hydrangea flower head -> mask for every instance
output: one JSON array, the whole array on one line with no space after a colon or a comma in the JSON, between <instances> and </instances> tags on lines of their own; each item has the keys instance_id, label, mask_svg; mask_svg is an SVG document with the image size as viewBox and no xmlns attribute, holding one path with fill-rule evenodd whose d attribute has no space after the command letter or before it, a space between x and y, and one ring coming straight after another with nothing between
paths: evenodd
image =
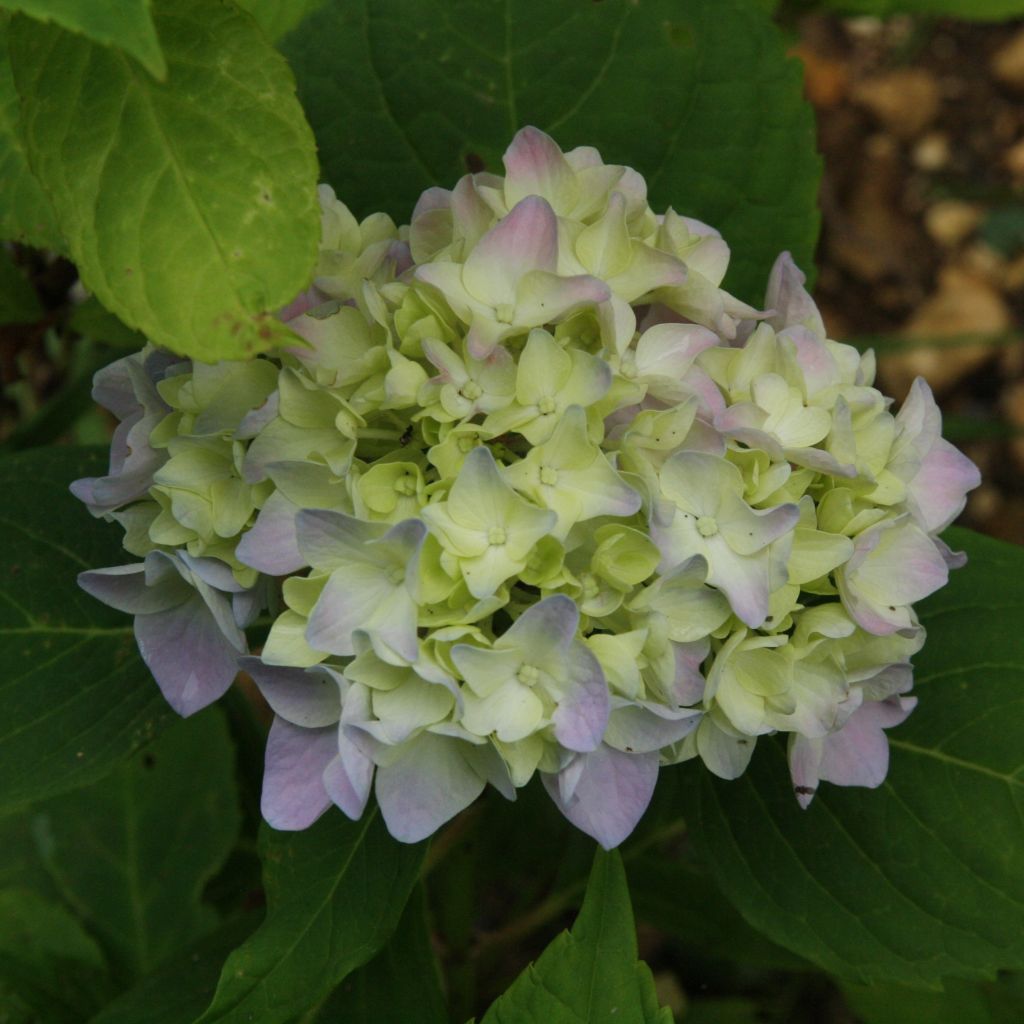
<instances>
[{"instance_id":1,"label":"hydrangea flower head","mask_svg":"<svg viewBox=\"0 0 1024 1024\"><path fill-rule=\"evenodd\" d=\"M92 512L123 524L126 549L142 562L83 573L81 585L99 599L134 614L140 650L172 706L187 715L220 697L240 667L251 674L275 715L268 739L262 810L274 828L304 829L332 804L358 818L373 791L392 835L409 843L427 837L491 786L509 800L537 774L561 812L608 848L622 842L644 813L661 767L696 757L723 779L743 773L760 736L787 733L795 795L806 807L821 781L876 787L887 774L887 730L912 711L910 659L925 639L913 607L962 563L938 538L979 480L976 468L941 437L939 410L920 379L897 413L873 386L873 357L829 339L799 271L785 252L774 265L761 311L721 290L730 251L715 229L672 211L652 211L642 176L584 147L565 153L542 131L523 128L504 155L505 175L478 173L423 194L406 229L377 214L359 223L328 187L320 190L324 235L313 285L280 314L296 334L293 347L246 362L206 366L147 350L100 371L94 395L119 418L108 475L73 485ZM272 625L258 654L249 654L245 630L264 612Z\"/></svg>"}]
</instances>

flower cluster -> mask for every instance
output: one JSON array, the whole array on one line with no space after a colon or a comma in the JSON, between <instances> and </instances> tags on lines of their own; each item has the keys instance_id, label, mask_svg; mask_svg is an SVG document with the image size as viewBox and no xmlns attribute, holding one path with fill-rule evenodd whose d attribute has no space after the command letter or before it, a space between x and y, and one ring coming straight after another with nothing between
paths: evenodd
<instances>
[{"instance_id":1,"label":"flower cluster","mask_svg":"<svg viewBox=\"0 0 1024 1024\"><path fill-rule=\"evenodd\" d=\"M608 848L629 835L649 802L660 766L699 757L713 774L734 779L746 769L758 736L786 732L795 794L805 806L821 781L876 787L887 773L887 729L912 710L910 659L924 639L912 605L938 588L961 560L938 539L979 479L975 467L940 436L940 412L920 379L896 414L873 384L874 358L830 339L788 253L775 262L762 311L720 289L730 252L713 228L673 212L652 213L641 176L582 147L564 154L545 133L526 127L504 155L505 177L481 172L423 194L406 229L379 214L358 222L327 186L321 188L323 238L314 285L280 315L296 333L294 347L267 357L208 365L146 349L99 372L95 397L119 418L108 475L73 485L94 514L118 520L137 563L83 573L80 584L99 599L134 614L139 648L171 705L185 716L220 697L240 667L252 676L275 714L267 748L262 812L275 828L304 829L332 803L356 819L373 790L392 835L417 842L472 802L488 782L509 799L537 773L565 816ZM266 613L272 624L258 657L248 654L245 629Z\"/></svg>"}]
</instances>

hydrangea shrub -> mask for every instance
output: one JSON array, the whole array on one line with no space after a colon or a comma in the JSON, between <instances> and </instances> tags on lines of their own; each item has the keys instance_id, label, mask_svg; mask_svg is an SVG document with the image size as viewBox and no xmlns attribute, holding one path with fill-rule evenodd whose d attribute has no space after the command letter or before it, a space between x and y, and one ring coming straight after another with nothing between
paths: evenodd
<instances>
[{"instance_id":1,"label":"hydrangea shrub","mask_svg":"<svg viewBox=\"0 0 1024 1024\"><path fill-rule=\"evenodd\" d=\"M886 733L913 710L911 658L926 640L914 608L965 561L938 539L980 480L975 466L941 436L941 414L920 378L898 410L874 386L874 357L831 339L790 255L778 256L759 309L722 290L730 249L715 228L676 212L652 210L643 177L583 146L564 153L542 130L523 128L504 153L504 176L481 172L424 193L403 228L381 213L358 221L327 185L320 188L322 234L314 283L279 315L295 336L289 348L244 362L199 363L147 347L97 374L94 397L120 419L107 475L79 480L73 490L95 515L117 520L136 563L81 573L88 593L134 616L138 648L173 709L187 716L223 696L240 667L251 675L276 716L267 743L262 812L275 829L305 829L333 804L357 820L373 791L391 835L407 843L428 837L491 786L510 799L537 774L562 814L608 849L627 838L650 802L660 768L693 759L724 780L742 775L761 736L786 733L794 797L806 808L822 782L876 788L887 775ZM244 630L264 614L273 620L264 645L250 654Z\"/></svg>"}]
</instances>

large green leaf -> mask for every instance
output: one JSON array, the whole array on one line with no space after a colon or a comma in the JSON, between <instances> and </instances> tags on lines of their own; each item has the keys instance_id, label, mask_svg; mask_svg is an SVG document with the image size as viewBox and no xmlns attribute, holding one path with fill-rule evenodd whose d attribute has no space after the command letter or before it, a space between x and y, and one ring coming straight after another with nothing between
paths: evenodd
<instances>
[{"instance_id":1,"label":"large green leaf","mask_svg":"<svg viewBox=\"0 0 1024 1024\"><path fill-rule=\"evenodd\" d=\"M190 1024L203 1012L214 992L224 963L231 951L251 933L255 924L253 912L232 918L194 944L175 954L159 969L141 979L136 985L105 1006L96 1016L89 1019L89 1024Z\"/></svg>"},{"instance_id":2,"label":"large green leaf","mask_svg":"<svg viewBox=\"0 0 1024 1024\"><path fill-rule=\"evenodd\" d=\"M43 859L59 892L103 944L122 977L142 977L215 923L214 912L200 901L203 886L224 861L236 838L239 822L233 752L221 712L215 708L177 724L102 781L86 789L50 800L34 813Z\"/></svg>"},{"instance_id":3,"label":"large green leaf","mask_svg":"<svg viewBox=\"0 0 1024 1024\"><path fill-rule=\"evenodd\" d=\"M690 807L695 833L725 892L753 925L775 940L841 976L860 982L889 981L936 988L943 976L991 977L998 968L1024 968L1024 634L1018 626L1024 613L1024 549L957 530L946 539L969 552L969 566L952 574L950 585L922 605L921 617L930 635L915 664L919 705L905 724L891 734L892 759L887 782L876 792L825 786L806 812L793 799L781 743L766 742L745 777L727 784L701 772L699 807Z\"/></svg>"},{"instance_id":4,"label":"large green leaf","mask_svg":"<svg viewBox=\"0 0 1024 1024\"><path fill-rule=\"evenodd\" d=\"M317 823L301 833L280 833L265 827L260 840L268 907L266 920L257 932L227 959L212 1004L201 1018L202 1024L245 1024L256 1019L262 1024L279 1024L318 1004L349 973L370 960L383 947L394 930L416 880L426 845L402 845L389 836L375 807L368 810L359 822L352 822L333 809Z\"/></svg>"},{"instance_id":5,"label":"large green leaf","mask_svg":"<svg viewBox=\"0 0 1024 1024\"><path fill-rule=\"evenodd\" d=\"M864 1024L1019 1024L1024 1018L1024 974L1001 977L998 982L978 982L948 981L941 992L924 992L894 985L882 985L869 988L844 986L843 992L847 1002Z\"/></svg>"},{"instance_id":6,"label":"large green leaf","mask_svg":"<svg viewBox=\"0 0 1024 1024\"><path fill-rule=\"evenodd\" d=\"M617 1020L649 1024L671 1024L673 1017L668 1007L659 1009L651 971L638 959L636 937L624 869L618 852L597 851L582 907L571 932L563 932L488 1010L480 1024L587 1024L591 1022Z\"/></svg>"},{"instance_id":7,"label":"large green leaf","mask_svg":"<svg viewBox=\"0 0 1024 1024\"><path fill-rule=\"evenodd\" d=\"M630 867L630 887L636 916L641 922L655 927L703 957L713 957L769 969L806 970L809 965L750 926L724 895L707 868L692 858L660 851L641 855Z\"/></svg>"},{"instance_id":8,"label":"large green leaf","mask_svg":"<svg viewBox=\"0 0 1024 1024\"><path fill-rule=\"evenodd\" d=\"M0 491L5 497L0 519L0 701L0 808L14 806L91 783L152 737L173 717L138 655L131 627L122 616L79 591L74 580L79 571L131 561L120 548L118 530L92 518L67 489L73 478L104 472L106 454L95 449L39 449L0 458Z\"/></svg>"},{"instance_id":9,"label":"large green leaf","mask_svg":"<svg viewBox=\"0 0 1024 1024\"><path fill-rule=\"evenodd\" d=\"M799 66L785 59L782 39L766 14L743 0L607 0L599 4L564 0L510 0L501 6L466 0L331 0L282 42L295 71L300 94L318 139L323 176L360 215L380 208L405 222L420 191L431 185L451 186L467 169L501 170L500 156L518 127L531 123L551 133L564 148L594 144L607 160L633 165L649 179L652 202L713 223L734 249L728 284L745 298L761 301L770 264L781 249L790 249L799 263L810 270L818 221L816 196L819 168L811 109L802 98Z\"/></svg>"},{"instance_id":10,"label":"large green leaf","mask_svg":"<svg viewBox=\"0 0 1024 1024\"><path fill-rule=\"evenodd\" d=\"M315 1017L314 1024L446 1024L449 1020L440 983L439 966L432 948L424 893L421 889L414 892L392 937L374 959L348 977L330 997Z\"/></svg>"},{"instance_id":11,"label":"large green leaf","mask_svg":"<svg viewBox=\"0 0 1024 1024\"><path fill-rule=\"evenodd\" d=\"M7 53L8 24L5 16L0 18L0 240L12 240L50 249L62 250L64 245L52 205L38 180L30 169L20 129L20 106Z\"/></svg>"},{"instance_id":12,"label":"large green leaf","mask_svg":"<svg viewBox=\"0 0 1024 1024\"><path fill-rule=\"evenodd\" d=\"M320 229L315 191L316 161L313 138L296 99L288 67L250 17L227 4L193 0L165 0L154 13L169 67L166 84L157 83L126 56L71 33L18 16L11 23L11 54L16 86L21 97L24 135L32 167L50 195L85 285L116 315L163 346L207 360L252 355L292 335L271 314L309 283Z\"/></svg>"},{"instance_id":13,"label":"large green leaf","mask_svg":"<svg viewBox=\"0 0 1024 1024\"><path fill-rule=\"evenodd\" d=\"M967 20L998 21L1024 15L1024 0L825 0L823 5L846 14L864 14L885 16L895 14L913 14L937 16L950 16Z\"/></svg>"},{"instance_id":14,"label":"large green leaf","mask_svg":"<svg viewBox=\"0 0 1024 1024\"><path fill-rule=\"evenodd\" d=\"M110 994L102 952L76 919L62 906L29 889L0 889L0 1020L6 1022L19 1019L14 1010L49 1024L78 1024L91 1007L101 1005Z\"/></svg>"},{"instance_id":15,"label":"large green leaf","mask_svg":"<svg viewBox=\"0 0 1024 1024\"><path fill-rule=\"evenodd\" d=\"M277 39L293 29L311 12L324 4L325 0L239 0L239 6L249 11L261 26L270 39Z\"/></svg>"},{"instance_id":16,"label":"large green leaf","mask_svg":"<svg viewBox=\"0 0 1024 1024\"><path fill-rule=\"evenodd\" d=\"M132 55L155 76L162 79L166 73L166 66L149 9L149 0L120 0L116 5L92 0L2 0L1 6L13 11L19 11L46 22L51 22L103 44L117 47Z\"/></svg>"}]
</instances>

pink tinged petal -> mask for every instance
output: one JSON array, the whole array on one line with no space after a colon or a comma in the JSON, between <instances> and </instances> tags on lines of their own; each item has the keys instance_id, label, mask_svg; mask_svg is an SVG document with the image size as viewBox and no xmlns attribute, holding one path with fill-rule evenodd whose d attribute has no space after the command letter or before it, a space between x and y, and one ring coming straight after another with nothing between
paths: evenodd
<instances>
[{"instance_id":1,"label":"pink tinged petal","mask_svg":"<svg viewBox=\"0 0 1024 1024\"><path fill-rule=\"evenodd\" d=\"M753 555L795 528L800 516L799 507L795 504L781 505L771 509L754 510L741 499L729 497L724 502L717 520L719 531L733 551L741 555Z\"/></svg>"},{"instance_id":2,"label":"pink tinged petal","mask_svg":"<svg viewBox=\"0 0 1024 1024\"><path fill-rule=\"evenodd\" d=\"M228 690L237 672L237 660L240 649L225 636L219 623L200 595L196 595L171 610L136 616L134 628L139 650L168 702L181 716L188 716L215 701Z\"/></svg>"},{"instance_id":3,"label":"pink tinged petal","mask_svg":"<svg viewBox=\"0 0 1024 1024\"><path fill-rule=\"evenodd\" d=\"M813 799L819 785L819 770L822 758L824 739L807 737L797 734L792 734L789 741L788 754L789 767L796 797L801 807L806 809Z\"/></svg>"},{"instance_id":4,"label":"pink tinged petal","mask_svg":"<svg viewBox=\"0 0 1024 1024\"><path fill-rule=\"evenodd\" d=\"M338 736L338 755L329 762L323 772L322 781L330 800L352 820L360 818L368 801L374 770L373 761L361 750L343 736Z\"/></svg>"},{"instance_id":5,"label":"pink tinged petal","mask_svg":"<svg viewBox=\"0 0 1024 1024\"><path fill-rule=\"evenodd\" d=\"M819 772L821 779L839 785L875 788L883 782L888 771L889 753L888 742L883 730L901 724L917 704L915 698L894 697L888 700L863 704L850 718L841 730L826 737L823 742L823 752Z\"/></svg>"},{"instance_id":6,"label":"pink tinged petal","mask_svg":"<svg viewBox=\"0 0 1024 1024\"><path fill-rule=\"evenodd\" d=\"M297 726L309 729L335 725L341 716L341 698L337 682L324 672L308 672L302 669L265 665L258 656L238 658L238 668L250 674L264 698L278 717Z\"/></svg>"},{"instance_id":7,"label":"pink tinged petal","mask_svg":"<svg viewBox=\"0 0 1024 1024\"><path fill-rule=\"evenodd\" d=\"M425 839L476 799L485 787L485 780L473 770L461 750L459 741L424 733L409 743L397 762L377 768L375 792L384 820L391 835L400 842L415 843Z\"/></svg>"},{"instance_id":8,"label":"pink tinged petal","mask_svg":"<svg viewBox=\"0 0 1024 1024\"><path fill-rule=\"evenodd\" d=\"M506 174L504 189L505 198L510 208L528 196L539 196L547 200L559 215L566 216L574 208L579 192L575 174L555 141L545 133L532 126L527 126L517 132L503 157Z\"/></svg>"},{"instance_id":9,"label":"pink tinged petal","mask_svg":"<svg viewBox=\"0 0 1024 1024\"><path fill-rule=\"evenodd\" d=\"M706 637L697 641L682 643L670 641L674 657L676 673L674 681L670 689L670 695L680 706L695 705L703 699L706 682L700 669L710 650L710 640Z\"/></svg>"},{"instance_id":10,"label":"pink tinged petal","mask_svg":"<svg viewBox=\"0 0 1024 1024\"><path fill-rule=\"evenodd\" d=\"M907 503L916 518L929 533L941 531L959 515L966 503L966 493L981 483L980 472L972 461L940 436L922 461L920 468L908 485Z\"/></svg>"},{"instance_id":11,"label":"pink tinged petal","mask_svg":"<svg viewBox=\"0 0 1024 1024\"><path fill-rule=\"evenodd\" d=\"M267 500L260 511L254 524L243 536L237 546L235 554L240 562L263 573L273 576L283 576L297 571L307 564L299 550L296 529L296 517L300 510L299 506L292 502L279 491L275 491Z\"/></svg>"},{"instance_id":12,"label":"pink tinged petal","mask_svg":"<svg viewBox=\"0 0 1024 1024\"><path fill-rule=\"evenodd\" d=\"M462 282L471 296L491 307L512 306L516 299L516 285L523 276L532 270L555 271L557 263L557 218L547 201L535 195L522 199L505 218L483 236L466 259L462 272Z\"/></svg>"},{"instance_id":13,"label":"pink tinged petal","mask_svg":"<svg viewBox=\"0 0 1024 1024\"><path fill-rule=\"evenodd\" d=\"M744 556L736 553L719 537L711 538L708 548L709 552L710 572L708 582L722 591L738 618L753 629L762 625L769 612L769 598L771 591L771 569L768 551L751 556Z\"/></svg>"},{"instance_id":14,"label":"pink tinged petal","mask_svg":"<svg viewBox=\"0 0 1024 1024\"><path fill-rule=\"evenodd\" d=\"M147 579L146 564L140 563L86 571L78 575L78 585L93 597L112 608L132 614L151 614L169 610L189 599L194 591L177 571L168 566L168 572L157 585Z\"/></svg>"},{"instance_id":15,"label":"pink tinged petal","mask_svg":"<svg viewBox=\"0 0 1024 1024\"><path fill-rule=\"evenodd\" d=\"M298 547L306 564L322 569L332 570L352 560L369 562L365 552L366 545L383 537L388 530L387 523L371 523L331 510L307 510L300 511L296 518L296 531Z\"/></svg>"},{"instance_id":16,"label":"pink tinged petal","mask_svg":"<svg viewBox=\"0 0 1024 1024\"><path fill-rule=\"evenodd\" d=\"M967 562L967 556L965 552L954 552L941 538L933 537L932 539L946 564L949 569L955 569L962 568Z\"/></svg>"},{"instance_id":17,"label":"pink tinged petal","mask_svg":"<svg viewBox=\"0 0 1024 1024\"><path fill-rule=\"evenodd\" d=\"M804 326L790 326L778 336L782 340L788 341L793 345L797 364L803 374L808 394L813 395L825 387L835 382L840 376L840 370L833 355L825 344L824 333L816 334Z\"/></svg>"},{"instance_id":18,"label":"pink tinged petal","mask_svg":"<svg viewBox=\"0 0 1024 1024\"><path fill-rule=\"evenodd\" d=\"M469 354L474 358L480 360L487 359L507 337L517 332L517 328L496 320L492 312L488 311L484 313L474 313L471 318L471 326L466 338L466 347Z\"/></svg>"},{"instance_id":19,"label":"pink tinged petal","mask_svg":"<svg viewBox=\"0 0 1024 1024\"><path fill-rule=\"evenodd\" d=\"M636 361L638 372L644 376L662 376L680 380L688 370L699 353L720 343L716 334L704 327L693 324L678 324L671 323L655 325L644 332L636 343Z\"/></svg>"},{"instance_id":20,"label":"pink tinged petal","mask_svg":"<svg viewBox=\"0 0 1024 1024\"><path fill-rule=\"evenodd\" d=\"M324 771L338 753L337 729L330 727L315 729L304 729L276 717L267 738L261 805L261 813L269 825L275 829L292 831L305 829L315 822L330 805L331 801L323 782Z\"/></svg>"},{"instance_id":21,"label":"pink tinged petal","mask_svg":"<svg viewBox=\"0 0 1024 1024\"><path fill-rule=\"evenodd\" d=\"M588 275L561 277L545 271L537 270L526 273L519 281L516 290L513 318L517 327L534 327L560 320L580 310L609 300L611 292L607 285L596 278Z\"/></svg>"},{"instance_id":22,"label":"pink tinged petal","mask_svg":"<svg viewBox=\"0 0 1024 1024\"><path fill-rule=\"evenodd\" d=\"M626 753L646 753L655 752L681 740L698 726L703 713L698 710L675 711L654 703L639 704L623 702L621 707L613 708L604 740L607 745Z\"/></svg>"},{"instance_id":23,"label":"pink tinged petal","mask_svg":"<svg viewBox=\"0 0 1024 1024\"><path fill-rule=\"evenodd\" d=\"M569 677L552 718L555 737L564 748L575 751L592 751L599 745L608 724L610 707L608 689L602 669L595 656L582 643L576 642L566 654L570 668Z\"/></svg>"},{"instance_id":24,"label":"pink tinged petal","mask_svg":"<svg viewBox=\"0 0 1024 1024\"><path fill-rule=\"evenodd\" d=\"M859 535L855 540L854 554L837 575L841 595L855 621L865 629L877 635L886 635L911 626L907 607L946 585L949 570L941 553L932 540L907 518L902 521L885 522Z\"/></svg>"},{"instance_id":25,"label":"pink tinged petal","mask_svg":"<svg viewBox=\"0 0 1024 1024\"><path fill-rule=\"evenodd\" d=\"M280 396L278 391L274 391L261 405L247 412L240 422L235 432L235 439L246 440L254 438L279 415Z\"/></svg>"},{"instance_id":26,"label":"pink tinged petal","mask_svg":"<svg viewBox=\"0 0 1024 1024\"><path fill-rule=\"evenodd\" d=\"M328 296L313 284L307 289L302 292L286 306L277 312L277 318L282 322L286 323L304 314L329 300Z\"/></svg>"},{"instance_id":27,"label":"pink tinged petal","mask_svg":"<svg viewBox=\"0 0 1024 1024\"><path fill-rule=\"evenodd\" d=\"M570 644L575 636L579 621L579 611L574 601L566 595L553 595L533 605L520 615L509 629L495 642L495 649L499 651L517 649L525 657L536 660L537 665L551 659L562 661Z\"/></svg>"},{"instance_id":28,"label":"pink tinged petal","mask_svg":"<svg viewBox=\"0 0 1024 1024\"><path fill-rule=\"evenodd\" d=\"M794 324L804 326L821 337L825 337L825 328L818 309L804 287L805 276L796 265L789 252L783 252L777 258L770 274L765 300L765 307L776 312L768 321L777 331Z\"/></svg>"},{"instance_id":29,"label":"pink tinged petal","mask_svg":"<svg viewBox=\"0 0 1024 1024\"><path fill-rule=\"evenodd\" d=\"M580 756L585 763L570 797L564 802L559 791L558 776L544 774L543 780L548 793L568 820L607 849L615 848L630 835L646 809L653 794L658 775L658 753L626 754L603 745L594 751Z\"/></svg>"}]
</instances>

